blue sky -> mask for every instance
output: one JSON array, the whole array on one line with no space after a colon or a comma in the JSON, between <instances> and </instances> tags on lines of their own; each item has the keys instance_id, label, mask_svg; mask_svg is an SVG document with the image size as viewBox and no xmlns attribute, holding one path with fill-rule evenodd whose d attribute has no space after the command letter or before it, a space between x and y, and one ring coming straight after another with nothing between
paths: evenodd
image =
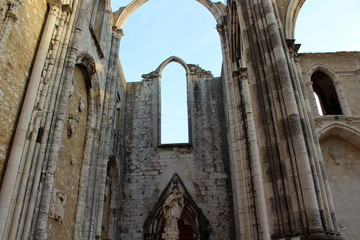
<instances>
[{"instance_id":1,"label":"blue sky","mask_svg":"<svg viewBox=\"0 0 360 240\"><path fill-rule=\"evenodd\" d=\"M346 51L360 51L360 0L307 0L300 11L297 21L295 35L296 42L302 44L299 52L323 52Z\"/></svg>"},{"instance_id":2,"label":"blue sky","mask_svg":"<svg viewBox=\"0 0 360 240\"><path fill-rule=\"evenodd\" d=\"M210 12L203 6L195 0L149 0L132 14L124 26L124 35L121 40L120 57L127 82L141 81L141 75L153 71L167 58L174 55L183 59L186 63L197 64L205 70L210 70L214 76L220 76L222 60L219 35L216 29L216 23ZM324 52L360 50L360 33L359 29L360 21L360 0L307 0L299 14L295 30L296 42L302 44L299 52ZM162 100L162 143L187 142L187 120L185 72L177 63L171 63L165 68L163 73ZM131 0L112 0L112 7L113 11L128 4Z\"/></svg>"}]
</instances>

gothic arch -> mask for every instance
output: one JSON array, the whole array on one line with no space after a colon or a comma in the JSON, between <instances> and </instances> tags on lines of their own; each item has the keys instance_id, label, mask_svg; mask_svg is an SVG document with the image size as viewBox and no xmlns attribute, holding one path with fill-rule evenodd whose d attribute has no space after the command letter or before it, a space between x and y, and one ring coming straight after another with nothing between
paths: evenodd
<instances>
[{"instance_id":1,"label":"gothic arch","mask_svg":"<svg viewBox=\"0 0 360 240\"><path fill-rule=\"evenodd\" d=\"M190 70L188 66L185 62L185 61L180 58L175 56L171 56L160 64L156 71L159 75L161 75L163 70L166 66L172 62L175 62L179 64L185 69L187 77L188 76L190 75Z\"/></svg>"},{"instance_id":2,"label":"gothic arch","mask_svg":"<svg viewBox=\"0 0 360 240\"><path fill-rule=\"evenodd\" d=\"M170 194L172 190L172 186L175 185L179 188L183 196L185 201L185 205L182 214L181 219L186 225L190 226L193 230L194 236L194 240L208 240L211 229L210 224L201 210L190 195L185 186L178 175L175 174L160 196L159 199L153 208L145 222L144 227L144 240L160 240L163 228L165 224L165 220L163 211L162 207L166 199Z\"/></svg>"},{"instance_id":3,"label":"gothic arch","mask_svg":"<svg viewBox=\"0 0 360 240\"><path fill-rule=\"evenodd\" d=\"M309 93L312 95L316 94L315 93L313 86L312 77L314 73L320 72L326 75L332 82L334 89L336 93L336 97L339 103L340 108L342 113L336 114L334 115L342 115L351 116L351 110L347 101L345 93L340 80L335 71L331 68L323 64L317 63L310 67L303 73L304 77L305 83L308 87ZM310 96L312 100L311 101L312 107L314 110L315 115L318 116L316 103L315 98L315 96L311 96Z\"/></svg>"},{"instance_id":4,"label":"gothic arch","mask_svg":"<svg viewBox=\"0 0 360 240\"><path fill-rule=\"evenodd\" d=\"M89 109L89 116L93 116L95 118L96 115L94 115L99 109L98 110L99 104L96 102L100 100L100 87L97 73L96 66L94 59L92 56L85 52L82 52L77 56L75 65L79 66L84 74L88 92L89 104L88 103Z\"/></svg>"},{"instance_id":5,"label":"gothic arch","mask_svg":"<svg viewBox=\"0 0 360 240\"><path fill-rule=\"evenodd\" d=\"M95 165L91 162L96 160L92 156L92 151L95 137L97 133L93 130L98 124L98 123L101 118L100 111L101 111L100 98L100 88L97 70L96 69L96 65L93 57L85 52L80 52L76 58L75 66L80 68L84 77L85 82L87 89L87 96L88 104L87 102L88 111L87 115L86 132L83 160L81 168L79 186L78 203L85 202L87 198L89 171ZM77 204L76 210L76 214L75 219L79 223L75 225L75 235L78 239L82 233L81 229L83 228L84 222L83 216L86 209L82 204Z\"/></svg>"},{"instance_id":6,"label":"gothic arch","mask_svg":"<svg viewBox=\"0 0 360 240\"><path fill-rule=\"evenodd\" d=\"M306 0L290 0L287 8L285 20L285 35L287 39L294 39L295 37L294 32L297 18L300 11L302 7Z\"/></svg>"},{"instance_id":7,"label":"gothic arch","mask_svg":"<svg viewBox=\"0 0 360 240\"><path fill-rule=\"evenodd\" d=\"M122 9L116 21L115 25L118 29L122 29L123 27L130 15L148 0L133 0L132 2L128 4L125 8ZM217 23L218 24L222 24L223 18L221 11L216 4L209 0L195 0L197 1L209 10L214 17Z\"/></svg>"},{"instance_id":8,"label":"gothic arch","mask_svg":"<svg viewBox=\"0 0 360 240\"><path fill-rule=\"evenodd\" d=\"M330 136L334 136L338 137L356 147L359 148L360 144L360 130L355 127L339 122L335 122L337 123L332 123L321 128L321 129L317 130L317 134L320 141Z\"/></svg>"},{"instance_id":9,"label":"gothic arch","mask_svg":"<svg viewBox=\"0 0 360 240\"><path fill-rule=\"evenodd\" d=\"M310 75L311 76L314 72L319 71L321 71L330 77L334 83L335 82L339 80L338 79L336 75L334 70L331 68L323 64L317 63L307 69L304 74L306 75Z\"/></svg>"}]
</instances>

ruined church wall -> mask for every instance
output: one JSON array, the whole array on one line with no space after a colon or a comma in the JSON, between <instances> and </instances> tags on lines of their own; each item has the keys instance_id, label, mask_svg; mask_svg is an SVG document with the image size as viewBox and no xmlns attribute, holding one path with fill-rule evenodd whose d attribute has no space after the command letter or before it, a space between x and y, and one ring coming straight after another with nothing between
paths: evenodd
<instances>
[{"instance_id":1,"label":"ruined church wall","mask_svg":"<svg viewBox=\"0 0 360 240\"><path fill-rule=\"evenodd\" d=\"M6 158L10 150L12 138L14 134L16 126L18 114L20 113L23 99L30 74L31 66L34 58L41 33L47 9L47 5L45 0L37 0L35 1L24 1L24 5L19 6L16 14L17 20L14 24L10 25L10 34L1 52L0 63L0 120L1 124L0 129L0 177L2 179L6 165ZM4 0L0 0L0 8L6 10L8 1ZM0 19L0 28L2 27L3 19Z\"/></svg>"},{"instance_id":2,"label":"ruined church wall","mask_svg":"<svg viewBox=\"0 0 360 240\"><path fill-rule=\"evenodd\" d=\"M156 125L158 114L153 110L158 107L153 105L158 95L154 93L156 84L153 80L127 84L125 135L125 173L123 185L123 203L121 207L121 238L139 240L144 238L144 224L150 213L159 199L161 194L170 181L174 174L178 174L194 201L200 208L210 223L211 227L210 239L233 239L234 235L232 208L232 201L229 171L225 123L221 83L219 78L197 78L189 85L194 86L188 91L194 101L188 103L192 116L192 145L172 145L158 146L156 142L158 130Z\"/></svg>"},{"instance_id":3,"label":"ruined church wall","mask_svg":"<svg viewBox=\"0 0 360 240\"><path fill-rule=\"evenodd\" d=\"M350 108L352 117L360 117L359 93L360 87L360 52L336 52L334 53L309 53L299 54L299 61L303 75L303 79L305 82L308 77L308 74L312 73L311 69L320 66L319 70L329 69L329 71L324 73L330 75L329 77L333 80L335 85L336 81L339 81L344 91L344 94ZM360 125L359 122L354 123L359 129ZM339 99L340 98L339 91L337 91ZM333 75L328 74L332 73Z\"/></svg>"},{"instance_id":4,"label":"ruined church wall","mask_svg":"<svg viewBox=\"0 0 360 240\"><path fill-rule=\"evenodd\" d=\"M358 216L359 208L357 201L360 198L359 193L360 177L359 179L360 165L360 149L357 143L360 142L360 137L356 134L360 128L360 96L359 98L360 84L359 72L360 66L360 52L337 52L335 53L311 53L299 54L299 60L305 84L310 85L309 81L312 73L317 70L322 71L332 79L336 88L339 99L343 96L348 104L351 112L346 115L327 115L314 117L316 130L320 135L320 145L335 207L340 231L344 239L356 239L359 234L358 228L359 224ZM341 93L339 90L339 84L343 90ZM338 126L332 129L331 126ZM313 94L308 90L308 94Z\"/></svg>"},{"instance_id":5,"label":"ruined church wall","mask_svg":"<svg viewBox=\"0 0 360 240\"><path fill-rule=\"evenodd\" d=\"M73 239L73 235L75 223L74 221L78 198L78 190L81 172L81 168L83 163L86 132L88 113L88 97L85 80L80 68L76 66L74 74L74 91L69 98L69 102L65 119L67 120L66 126L63 130L62 137L62 144L59 155L57 170L55 174L55 181L54 185L52 206L50 210L48 227L49 239ZM62 200L61 202L58 195L62 194Z\"/></svg>"},{"instance_id":6,"label":"ruined church wall","mask_svg":"<svg viewBox=\"0 0 360 240\"><path fill-rule=\"evenodd\" d=\"M320 142L326 168L331 189L340 230L344 239L357 239L359 235L359 231L358 227L360 223L359 215L360 209L359 201L360 197L360 146L355 146L348 142L335 136L330 136L320 141Z\"/></svg>"}]
</instances>

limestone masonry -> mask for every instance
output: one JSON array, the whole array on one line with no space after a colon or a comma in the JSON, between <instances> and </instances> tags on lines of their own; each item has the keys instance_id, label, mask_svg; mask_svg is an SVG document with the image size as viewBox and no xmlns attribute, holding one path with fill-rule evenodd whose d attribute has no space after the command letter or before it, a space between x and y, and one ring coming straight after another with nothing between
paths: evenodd
<instances>
[{"instance_id":1,"label":"limestone masonry","mask_svg":"<svg viewBox=\"0 0 360 240\"><path fill-rule=\"evenodd\" d=\"M122 28L129 16L147 0L136 0L112 13L110 0L0 0L0 187L0 240L49 239L196 240L346 239L356 240L360 234L360 94L360 52L313 53L297 54L300 45L294 41L294 28L297 16L305 0L228 0L226 4L204 0L197 0L214 16L221 43L223 62L221 76L214 76L198 63L188 63L177 56L170 56L149 73L144 73L142 82L126 82L119 59L120 42L124 34ZM163 69L171 62L179 63L186 73L189 142L164 144L161 139L161 79Z\"/></svg>"}]
</instances>

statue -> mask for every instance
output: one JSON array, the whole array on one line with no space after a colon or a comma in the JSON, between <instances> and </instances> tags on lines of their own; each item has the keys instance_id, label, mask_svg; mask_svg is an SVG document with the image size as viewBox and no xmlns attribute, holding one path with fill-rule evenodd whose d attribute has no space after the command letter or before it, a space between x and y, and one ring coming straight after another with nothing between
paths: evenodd
<instances>
[{"instance_id":1,"label":"statue","mask_svg":"<svg viewBox=\"0 0 360 240\"><path fill-rule=\"evenodd\" d=\"M68 124L67 133L68 137L70 137L74 135L77 125L78 122L79 124L80 119L79 117L72 114L69 114L68 120Z\"/></svg>"},{"instance_id":2,"label":"statue","mask_svg":"<svg viewBox=\"0 0 360 240\"><path fill-rule=\"evenodd\" d=\"M172 194L169 195L165 201L163 205L164 216L166 220L163 235L162 234L163 239L168 240L178 240L179 238L178 221L181 217L182 211L184 207L184 198L179 189L177 186L174 186L172 190Z\"/></svg>"}]
</instances>

